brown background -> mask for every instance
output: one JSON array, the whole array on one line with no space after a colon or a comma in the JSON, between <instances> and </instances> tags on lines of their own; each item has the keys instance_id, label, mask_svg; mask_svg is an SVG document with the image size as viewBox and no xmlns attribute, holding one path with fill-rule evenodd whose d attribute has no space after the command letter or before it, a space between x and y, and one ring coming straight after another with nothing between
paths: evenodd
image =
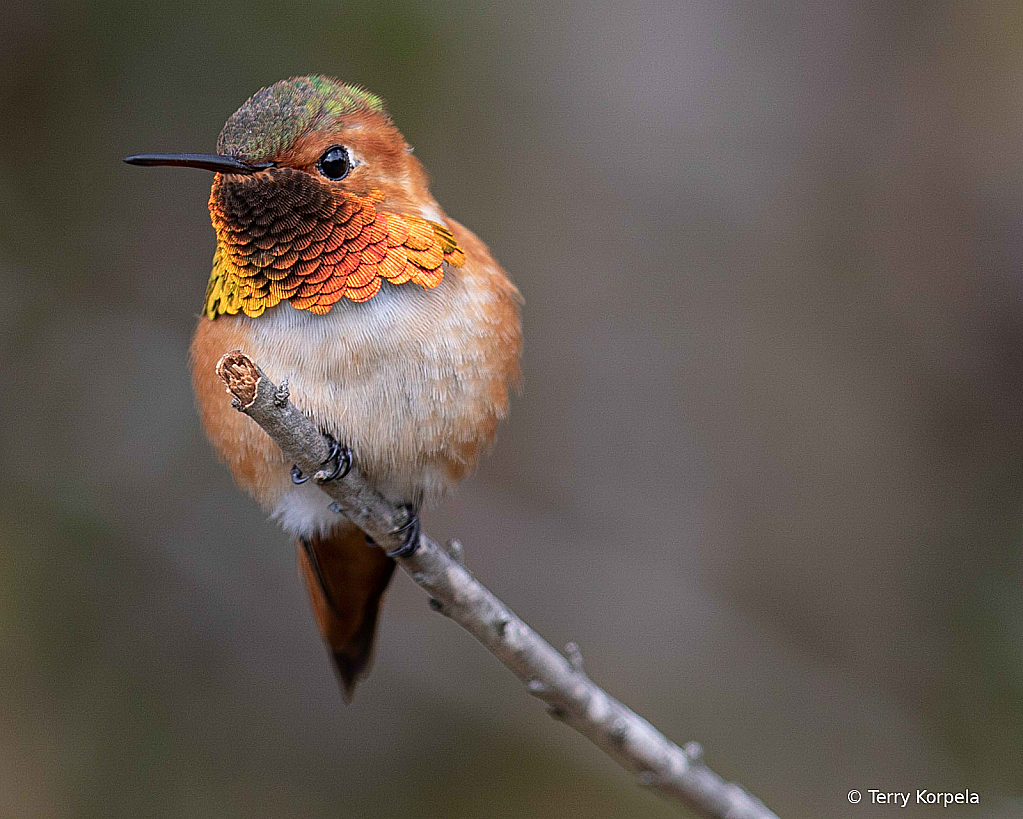
<instances>
[{"instance_id":1,"label":"brown background","mask_svg":"<svg viewBox=\"0 0 1023 819\"><path fill-rule=\"evenodd\" d=\"M376 0L123 5L103 0L88 4L14 3L0 31L0 474L0 815L16 817L394 817L668 817L676 813L540 709L511 676L465 634L428 610L423 593L399 576L388 599L375 670L351 708L343 707L295 573L291 543L231 483L203 440L189 395L185 350L203 295L214 242L205 207L210 177L198 172L128 168L119 158L134 151L211 151L224 119L258 87L291 75L323 71L380 93L433 176L436 198L487 241L525 294L525 390L484 469L426 521L435 537L460 536L474 572L557 645L579 641L591 676L679 741L699 739L713 768L748 785L785 819L882 816L885 808L846 802L850 788L974 790L979 809L907 808L900 816L1023 817L1023 610L1020 491L1023 468L1023 161L1023 14L1018 3L717 2L380 3Z\"/></svg>"}]
</instances>

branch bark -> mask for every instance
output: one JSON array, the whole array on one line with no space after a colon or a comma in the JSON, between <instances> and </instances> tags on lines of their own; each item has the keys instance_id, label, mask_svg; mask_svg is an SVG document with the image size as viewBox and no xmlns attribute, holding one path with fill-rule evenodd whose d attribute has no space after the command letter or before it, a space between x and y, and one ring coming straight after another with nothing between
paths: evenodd
<instances>
[{"instance_id":1,"label":"branch bark","mask_svg":"<svg viewBox=\"0 0 1023 819\"><path fill-rule=\"evenodd\" d=\"M418 548L412 556L399 558L397 563L432 597L431 606L466 629L522 681L530 693L547 704L550 714L580 732L647 786L683 804L707 819L779 819L764 804L735 783L727 783L703 763L701 746L693 741L680 749L644 719L595 685L584 673L579 648L570 642L564 657L471 575L461 562L461 545L453 542L445 549L421 533ZM236 351L223 356L216 368L233 398L231 404L257 422L303 472L316 478L330 452L327 442L311 421L289 401L286 383L276 387L243 352ZM390 504L365 480L356 462L345 478L320 485L337 507L384 549L400 548L406 535L398 530L407 522L407 510Z\"/></svg>"}]
</instances>

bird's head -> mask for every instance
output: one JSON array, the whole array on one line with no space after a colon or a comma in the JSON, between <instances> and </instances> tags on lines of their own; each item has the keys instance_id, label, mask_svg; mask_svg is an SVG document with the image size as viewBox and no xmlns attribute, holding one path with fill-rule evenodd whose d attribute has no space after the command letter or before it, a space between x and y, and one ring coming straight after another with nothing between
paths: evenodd
<instances>
[{"instance_id":1,"label":"bird's head","mask_svg":"<svg viewBox=\"0 0 1023 819\"><path fill-rule=\"evenodd\" d=\"M256 93L229 118L218 137L216 154L150 154L127 157L129 164L196 167L216 171L209 204L218 243L204 311L210 316L241 311L253 317L287 299L294 307L324 314L342 298L361 303L375 296L385 280L396 286L410 281L431 289L441 282L444 262L459 267L465 258L446 225L441 210L429 193L427 175L385 110L382 99L360 88L317 75L281 81Z\"/></svg>"}]
</instances>

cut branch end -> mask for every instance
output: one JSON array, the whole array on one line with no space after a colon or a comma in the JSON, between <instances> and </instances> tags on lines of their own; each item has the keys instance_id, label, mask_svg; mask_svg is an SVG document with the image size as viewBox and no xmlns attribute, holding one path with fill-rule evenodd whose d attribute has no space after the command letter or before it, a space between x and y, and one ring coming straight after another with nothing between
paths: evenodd
<instances>
[{"instance_id":1,"label":"cut branch end","mask_svg":"<svg viewBox=\"0 0 1023 819\"><path fill-rule=\"evenodd\" d=\"M258 368L251 359L240 350L236 350L223 355L216 366L216 373L223 379L228 393L232 395L238 402L237 410L243 411L252 406L257 396L259 382L262 376Z\"/></svg>"}]
</instances>

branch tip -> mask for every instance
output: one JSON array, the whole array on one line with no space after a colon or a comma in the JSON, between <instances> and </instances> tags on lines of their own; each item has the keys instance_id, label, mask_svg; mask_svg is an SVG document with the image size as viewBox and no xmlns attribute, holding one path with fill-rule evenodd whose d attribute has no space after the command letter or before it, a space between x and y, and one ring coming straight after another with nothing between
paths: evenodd
<instances>
[{"instance_id":1,"label":"branch tip","mask_svg":"<svg viewBox=\"0 0 1023 819\"><path fill-rule=\"evenodd\" d=\"M216 365L216 372L223 379L228 393L232 395L238 402L237 410L244 411L254 404L258 391L258 385L262 376L257 366L240 350L236 350L223 355Z\"/></svg>"}]
</instances>

